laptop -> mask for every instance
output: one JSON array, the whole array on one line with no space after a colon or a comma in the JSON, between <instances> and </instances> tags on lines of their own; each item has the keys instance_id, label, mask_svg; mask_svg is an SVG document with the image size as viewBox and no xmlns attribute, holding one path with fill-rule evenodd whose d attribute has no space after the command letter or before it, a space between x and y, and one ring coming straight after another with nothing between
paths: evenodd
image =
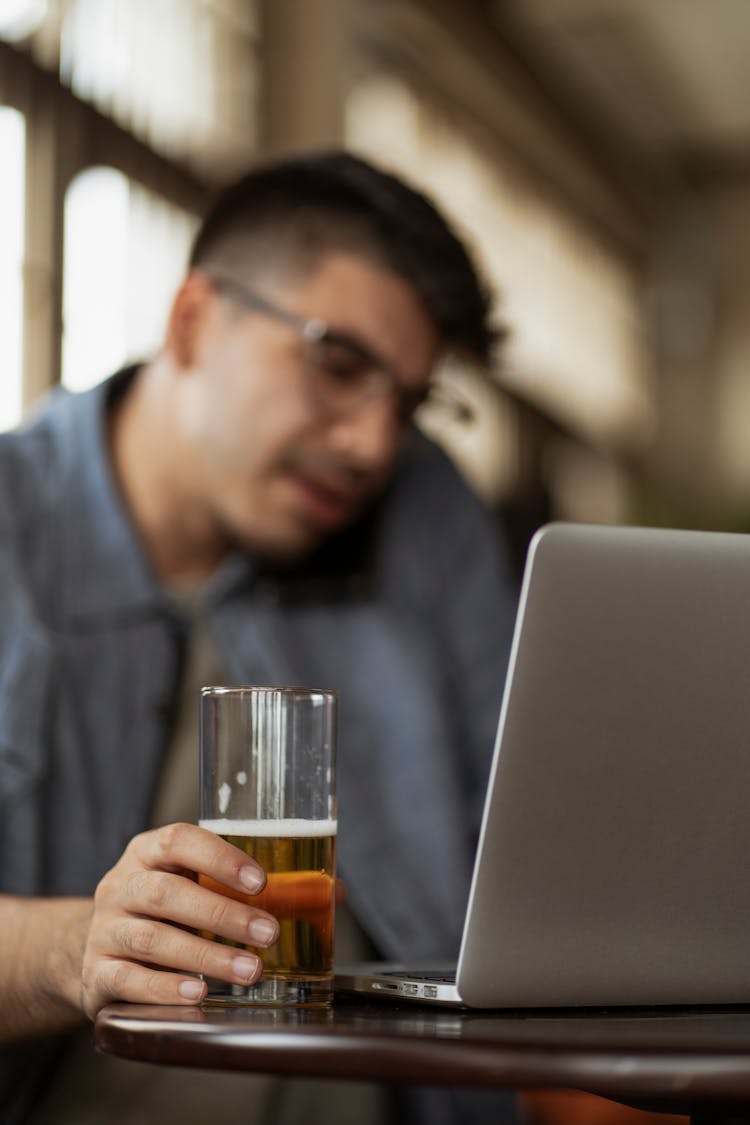
<instances>
[{"instance_id":1,"label":"laptop","mask_svg":"<svg viewBox=\"0 0 750 1125\"><path fill-rule=\"evenodd\" d=\"M522 1008L750 1004L750 535L557 523L538 531L529 549L457 967L350 966L337 969L336 986L340 992L472 1008Z\"/></svg>"}]
</instances>

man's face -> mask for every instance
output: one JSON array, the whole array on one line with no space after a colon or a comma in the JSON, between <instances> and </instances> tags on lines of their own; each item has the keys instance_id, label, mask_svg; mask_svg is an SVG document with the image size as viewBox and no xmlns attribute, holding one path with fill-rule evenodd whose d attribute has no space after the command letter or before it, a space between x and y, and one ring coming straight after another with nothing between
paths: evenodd
<instances>
[{"instance_id":1,"label":"man's face","mask_svg":"<svg viewBox=\"0 0 750 1125\"><path fill-rule=\"evenodd\" d=\"M203 302L192 347L192 363L181 372L183 426L190 452L192 493L199 497L224 535L268 556L293 559L310 551L323 539L351 522L387 485L406 429L401 400L426 389L438 352L438 336L416 292L400 277L352 256L337 253L326 258L309 276L284 283L237 280L276 306L305 320L315 318L380 359L390 372L385 392L339 410L325 394L310 358L310 346L298 329L259 312L246 309L199 278L197 302Z\"/></svg>"}]
</instances>

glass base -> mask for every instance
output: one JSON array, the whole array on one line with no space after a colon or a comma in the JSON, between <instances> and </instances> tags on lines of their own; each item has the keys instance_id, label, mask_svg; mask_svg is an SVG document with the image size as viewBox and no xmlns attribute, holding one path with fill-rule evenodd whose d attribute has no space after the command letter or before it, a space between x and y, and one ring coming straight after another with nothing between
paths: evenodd
<instances>
[{"instance_id":1,"label":"glass base","mask_svg":"<svg viewBox=\"0 0 750 1125\"><path fill-rule=\"evenodd\" d=\"M297 979L263 977L255 984L248 986L228 983L211 979L207 981L209 988L204 1004L263 1006L272 1007L323 1007L331 1004L333 999L332 977L319 978Z\"/></svg>"}]
</instances>

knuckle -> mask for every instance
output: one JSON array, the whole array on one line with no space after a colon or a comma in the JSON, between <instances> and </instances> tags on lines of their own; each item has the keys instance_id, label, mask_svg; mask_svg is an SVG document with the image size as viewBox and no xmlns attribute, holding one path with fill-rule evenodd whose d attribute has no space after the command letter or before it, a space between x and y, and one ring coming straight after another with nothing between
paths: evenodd
<instances>
[{"instance_id":1,"label":"knuckle","mask_svg":"<svg viewBox=\"0 0 750 1125\"><path fill-rule=\"evenodd\" d=\"M139 869L128 873L125 880L125 896L130 903L141 903L145 896L144 886L148 873L141 869Z\"/></svg>"},{"instance_id":2,"label":"knuckle","mask_svg":"<svg viewBox=\"0 0 750 1125\"><path fill-rule=\"evenodd\" d=\"M142 857L149 851L149 843L154 834L153 829L139 833L131 838L123 853L123 859L138 864L142 861Z\"/></svg>"},{"instance_id":3,"label":"knuckle","mask_svg":"<svg viewBox=\"0 0 750 1125\"><path fill-rule=\"evenodd\" d=\"M193 964L190 971L211 975L213 971L218 947L209 942L202 942L195 950L192 958Z\"/></svg>"},{"instance_id":4,"label":"knuckle","mask_svg":"<svg viewBox=\"0 0 750 1125\"><path fill-rule=\"evenodd\" d=\"M157 935L155 927L145 920L143 921L133 922L123 927L122 940L123 946L133 953L141 957L146 957L152 953Z\"/></svg>"},{"instance_id":5,"label":"knuckle","mask_svg":"<svg viewBox=\"0 0 750 1125\"><path fill-rule=\"evenodd\" d=\"M94 903L98 906L112 898L117 884L117 879L112 869L104 874L95 888L94 897Z\"/></svg>"},{"instance_id":6,"label":"knuckle","mask_svg":"<svg viewBox=\"0 0 750 1125\"><path fill-rule=\"evenodd\" d=\"M150 972L146 977L144 981L144 990L147 999L157 1001L164 999L164 990L162 986L165 973Z\"/></svg>"},{"instance_id":7,"label":"knuckle","mask_svg":"<svg viewBox=\"0 0 750 1125\"><path fill-rule=\"evenodd\" d=\"M155 837L159 849L162 855L166 857L171 856L180 846L184 840L188 826L183 823L172 823L158 829L155 833Z\"/></svg>"},{"instance_id":8,"label":"knuckle","mask_svg":"<svg viewBox=\"0 0 750 1125\"><path fill-rule=\"evenodd\" d=\"M145 873L140 884L141 895L146 905L157 910L161 910L169 903L172 879L169 874L157 871Z\"/></svg>"},{"instance_id":9,"label":"knuckle","mask_svg":"<svg viewBox=\"0 0 750 1125\"><path fill-rule=\"evenodd\" d=\"M126 854L130 852L139 852L142 848L144 844L152 834L152 830L148 830L138 833L132 837L125 850Z\"/></svg>"},{"instance_id":10,"label":"knuckle","mask_svg":"<svg viewBox=\"0 0 750 1125\"><path fill-rule=\"evenodd\" d=\"M126 993L133 974L134 966L124 961L116 961L109 964L108 969L100 970L97 983L99 991L115 996L119 996Z\"/></svg>"},{"instance_id":11,"label":"knuckle","mask_svg":"<svg viewBox=\"0 0 750 1125\"><path fill-rule=\"evenodd\" d=\"M212 906L210 914L208 928L214 932L223 934L228 926L231 922L232 910L232 902L228 899L217 896L217 900Z\"/></svg>"}]
</instances>

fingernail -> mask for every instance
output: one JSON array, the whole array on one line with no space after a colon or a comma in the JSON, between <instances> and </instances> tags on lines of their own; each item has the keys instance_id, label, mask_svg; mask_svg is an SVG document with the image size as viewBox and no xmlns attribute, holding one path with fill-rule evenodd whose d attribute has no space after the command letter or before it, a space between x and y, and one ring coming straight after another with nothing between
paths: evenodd
<instances>
[{"instance_id":1,"label":"fingernail","mask_svg":"<svg viewBox=\"0 0 750 1125\"><path fill-rule=\"evenodd\" d=\"M233 959L232 964L232 968L235 975L240 978L248 980L255 976L258 966L259 958L241 956Z\"/></svg>"},{"instance_id":2,"label":"fingernail","mask_svg":"<svg viewBox=\"0 0 750 1125\"><path fill-rule=\"evenodd\" d=\"M243 885L252 893L256 893L260 891L265 884L265 876L258 868L250 866L245 866L239 870L239 878Z\"/></svg>"},{"instance_id":3,"label":"fingernail","mask_svg":"<svg viewBox=\"0 0 750 1125\"><path fill-rule=\"evenodd\" d=\"M256 943L264 946L270 944L275 941L278 935L278 926L271 920L264 918L256 918L250 924L249 929L251 937Z\"/></svg>"},{"instance_id":4,"label":"fingernail","mask_svg":"<svg viewBox=\"0 0 750 1125\"><path fill-rule=\"evenodd\" d=\"M185 999L194 1000L200 999L204 990L204 984L196 980L187 980L180 983L178 990L180 995Z\"/></svg>"}]
</instances>

